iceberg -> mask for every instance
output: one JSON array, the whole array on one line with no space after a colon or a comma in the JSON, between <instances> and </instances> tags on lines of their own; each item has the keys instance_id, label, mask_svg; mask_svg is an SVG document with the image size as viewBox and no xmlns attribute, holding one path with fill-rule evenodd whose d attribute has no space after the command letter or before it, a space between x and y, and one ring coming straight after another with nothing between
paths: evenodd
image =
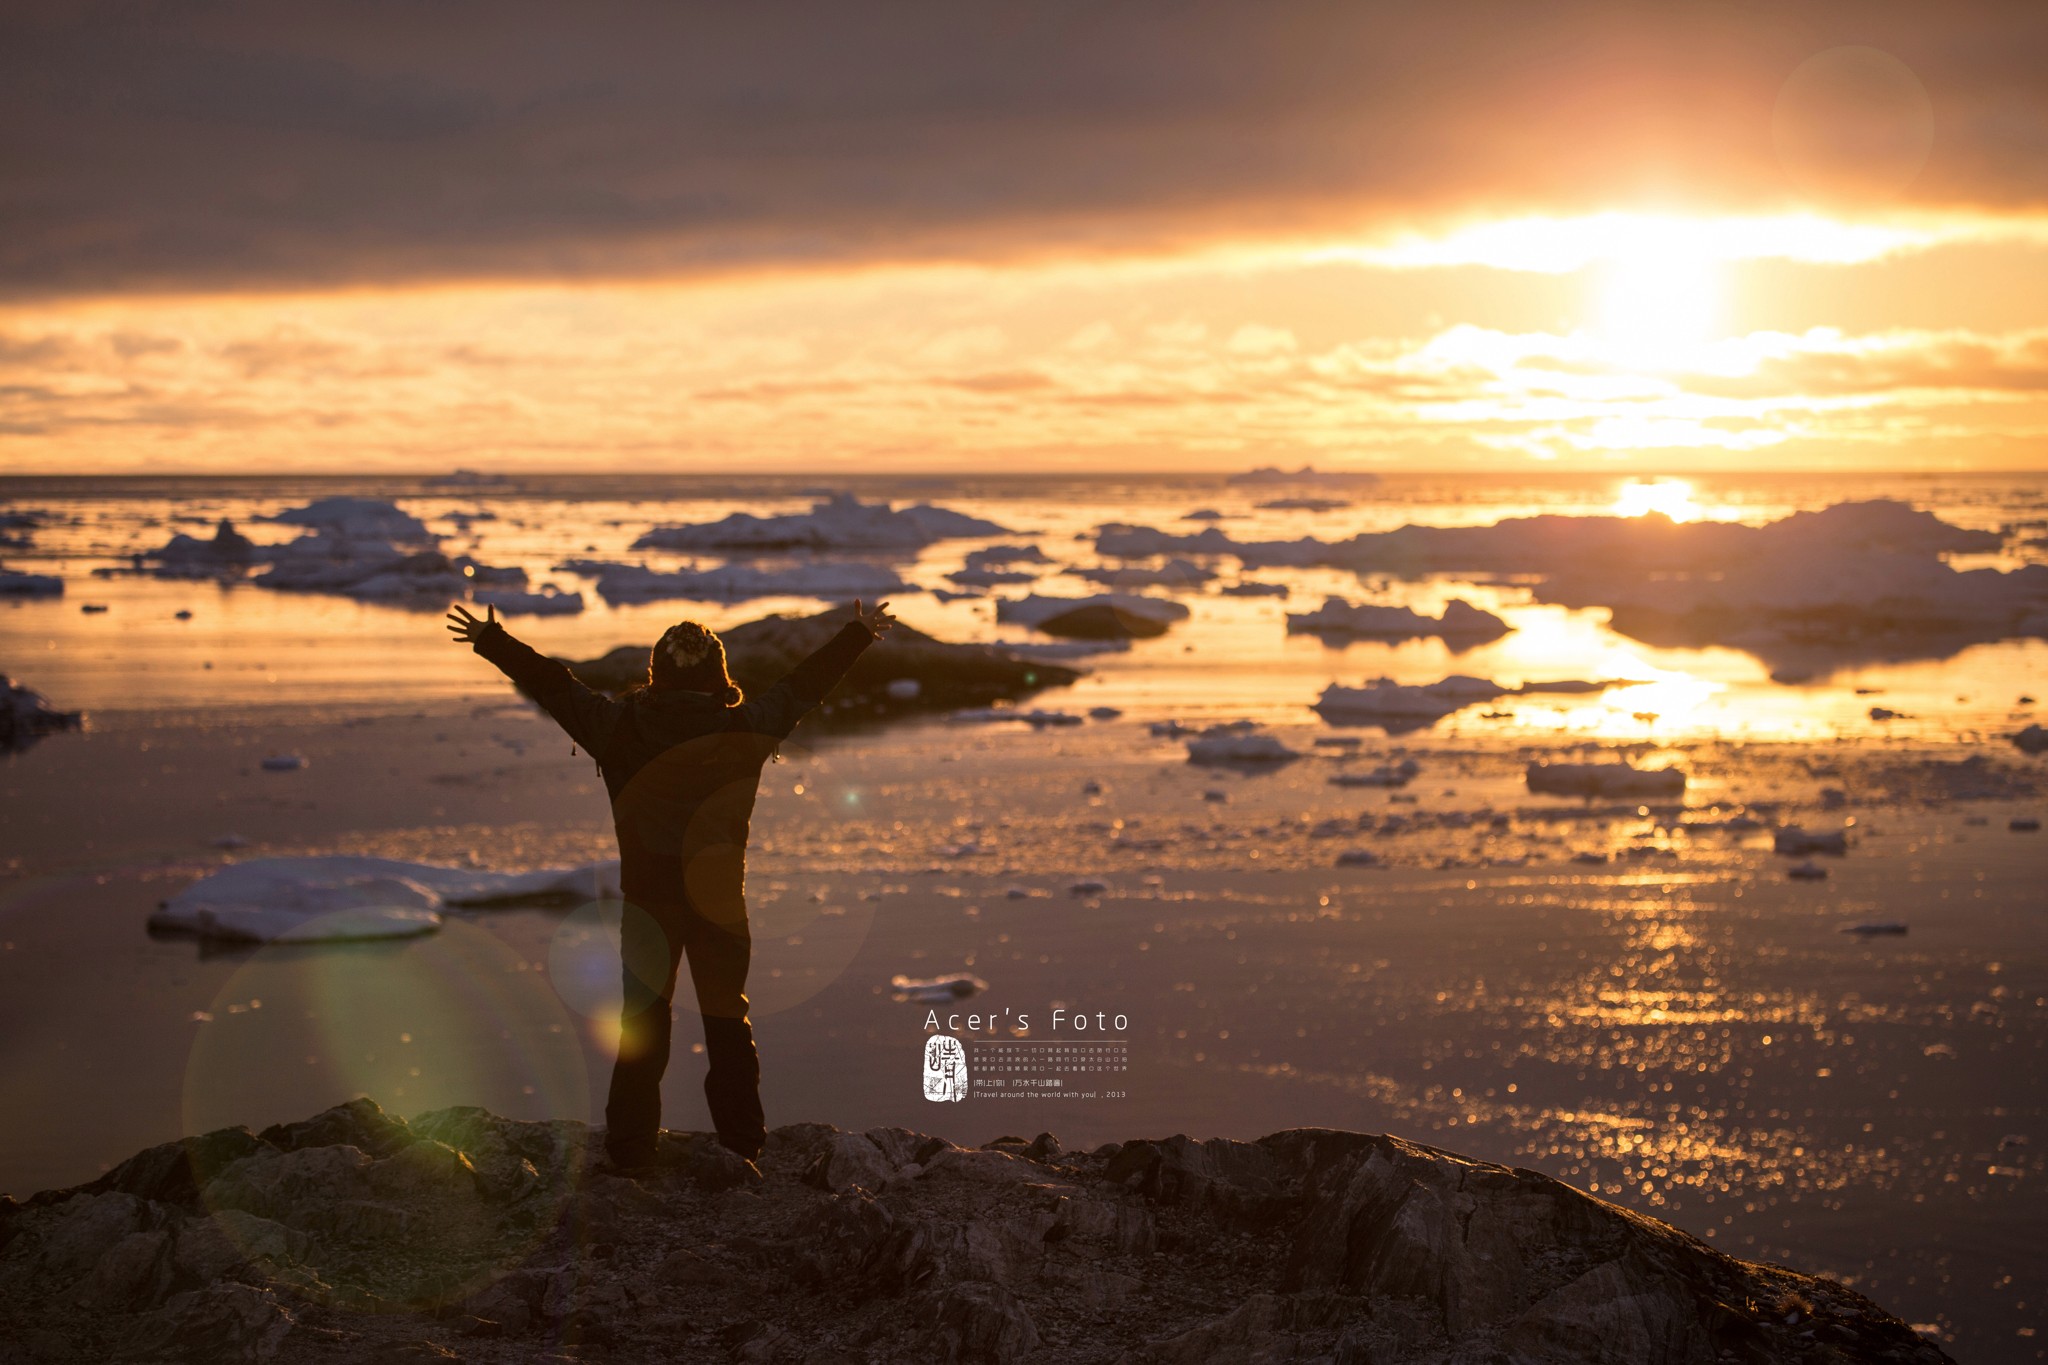
<instances>
[{"instance_id":1,"label":"iceberg","mask_svg":"<svg viewBox=\"0 0 2048 1365\"><path fill-rule=\"evenodd\" d=\"M609 604L634 603L663 600L736 601L775 596L809 597L824 600L872 598L915 589L886 566L854 562L815 561L774 568L732 563L708 570L655 571L642 565L573 561L567 567L577 573L594 574L596 593Z\"/></svg>"},{"instance_id":2,"label":"iceberg","mask_svg":"<svg viewBox=\"0 0 2048 1365\"><path fill-rule=\"evenodd\" d=\"M536 592L517 588L496 588L476 591L474 601L479 605L493 608L504 615L560 615L581 613L586 606L581 592L563 592L549 585Z\"/></svg>"},{"instance_id":3,"label":"iceberg","mask_svg":"<svg viewBox=\"0 0 2048 1365\"><path fill-rule=\"evenodd\" d=\"M921 504L895 510L887 501L864 503L850 494L838 494L816 503L809 512L762 517L738 511L715 523L655 527L634 542L633 548L734 553L780 553L794 551L868 550L915 552L942 540L979 538L1007 534L1001 525L944 508Z\"/></svg>"},{"instance_id":4,"label":"iceberg","mask_svg":"<svg viewBox=\"0 0 2048 1365\"><path fill-rule=\"evenodd\" d=\"M1440 617L1429 617L1406 607L1371 604L1356 604L1331 596L1314 612L1287 614L1288 633L1308 633L1398 639L1433 636L1474 641L1497 638L1511 629L1501 618L1456 598L1447 602Z\"/></svg>"},{"instance_id":5,"label":"iceberg","mask_svg":"<svg viewBox=\"0 0 2048 1365\"><path fill-rule=\"evenodd\" d=\"M1263 466L1227 477L1226 483L1232 486L1310 485L1315 486L1359 487L1377 484L1380 480L1378 474L1362 471L1319 471L1309 464L1294 471L1287 471L1276 466Z\"/></svg>"},{"instance_id":6,"label":"iceberg","mask_svg":"<svg viewBox=\"0 0 2048 1365\"><path fill-rule=\"evenodd\" d=\"M1193 589L1218 577L1216 571L1183 558L1174 558L1157 567L1099 566L1076 569L1069 571L1075 576L1115 588L1130 588L1150 586Z\"/></svg>"},{"instance_id":7,"label":"iceberg","mask_svg":"<svg viewBox=\"0 0 2048 1365\"><path fill-rule=\"evenodd\" d=\"M527 904L569 904L620 897L617 861L521 873L506 873L347 855L263 858L229 865L165 899L148 920L150 929L242 943L293 943L416 936L437 930L444 910Z\"/></svg>"},{"instance_id":8,"label":"iceberg","mask_svg":"<svg viewBox=\"0 0 2048 1365\"><path fill-rule=\"evenodd\" d=\"M1312 707L1327 721L1338 724L1374 723L1391 728L1415 728L1442 718L1475 703L1490 700L1506 694L1510 690L1489 679L1456 674L1429 685L1403 685L1385 677L1369 681L1359 688L1330 683Z\"/></svg>"},{"instance_id":9,"label":"iceberg","mask_svg":"<svg viewBox=\"0 0 2048 1365\"><path fill-rule=\"evenodd\" d=\"M277 523L312 528L354 539L391 541L417 544L432 543L437 539L419 519L401 510L392 502L370 498L343 496L332 496L261 519Z\"/></svg>"},{"instance_id":10,"label":"iceberg","mask_svg":"<svg viewBox=\"0 0 2048 1365\"><path fill-rule=\"evenodd\" d=\"M63 595L63 582L59 576L34 574L0 567L0 596L23 597L54 597Z\"/></svg>"},{"instance_id":11,"label":"iceberg","mask_svg":"<svg viewBox=\"0 0 2048 1365\"><path fill-rule=\"evenodd\" d=\"M1033 594L1023 598L997 601L997 621L1024 624L1049 634L1089 638L1151 637L1163 634L1171 624L1191 616L1187 606L1166 599L1137 594L1109 593L1077 598Z\"/></svg>"}]
</instances>

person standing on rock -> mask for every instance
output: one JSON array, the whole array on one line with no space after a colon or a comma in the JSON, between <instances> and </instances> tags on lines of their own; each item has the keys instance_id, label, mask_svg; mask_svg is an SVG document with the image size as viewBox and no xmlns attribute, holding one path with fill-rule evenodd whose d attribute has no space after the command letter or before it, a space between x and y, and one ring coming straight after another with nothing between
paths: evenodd
<instances>
[{"instance_id":1,"label":"person standing on rock","mask_svg":"<svg viewBox=\"0 0 2048 1365\"><path fill-rule=\"evenodd\" d=\"M453 637L499 668L597 761L611 799L621 861L624 998L619 1049L607 1103L606 1154L616 1166L630 1169L653 1164L660 1125L660 1083L670 1055L672 1000L681 963L687 960L702 1019L708 1065L704 1090L720 1142L751 1161L766 1141L757 1058L745 992L751 945L744 898L744 855L762 767L803 716L821 702L867 648L895 624L884 601L868 612L857 599L847 625L760 696L748 700L729 675L723 642L703 625L685 620L669 628L650 652L648 681L612 698L579 683L566 666L515 639L490 611L482 620L458 604L447 615Z\"/></svg>"}]
</instances>

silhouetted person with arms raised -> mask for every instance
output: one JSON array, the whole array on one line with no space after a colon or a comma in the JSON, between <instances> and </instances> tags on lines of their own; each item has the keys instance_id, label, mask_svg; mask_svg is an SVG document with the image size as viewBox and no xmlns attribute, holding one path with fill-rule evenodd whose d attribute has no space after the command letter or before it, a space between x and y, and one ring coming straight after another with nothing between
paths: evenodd
<instances>
[{"instance_id":1,"label":"silhouetted person with arms raised","mask_svg":"<svg viewBox=\"0 0 2048 1365\"><path fill-rule=\"evenodd\" d=\"M660 1082L670 1055L672 1001L680 965L687 960L703 1023L707 1057L706 1098L721 1143L750 1160L760 1155L765 1138L758 1065L745 992L751 945L744 896L744 856L761 770L790 731L844 676L865 649L895 623L884 602L868 613L857 600L852 621L761 696L747 700L730 676L719 636L694 621L671 626L651 650L648 682L611 698L578 682L566 667L515 639L490 613L481 620L459 605L448 613L453 636L498 667L598 762L612 803L621 861L624 1002L619 1052L607 1102L607 1154L615 1165L632 1169L653 1164L660 1122Z\"/></svg>"}]
</instances>

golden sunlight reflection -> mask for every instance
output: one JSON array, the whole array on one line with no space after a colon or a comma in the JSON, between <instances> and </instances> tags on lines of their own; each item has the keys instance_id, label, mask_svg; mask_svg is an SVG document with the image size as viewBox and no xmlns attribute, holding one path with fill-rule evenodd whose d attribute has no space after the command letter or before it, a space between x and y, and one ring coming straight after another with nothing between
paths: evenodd
<instances>
[{"instance_id":1,"label":"golden sunlight reflection","mask_svg":"<svg viewBox=\"0 0 2048 1365\"><path fill-rule=\"evenodd\" d=\"M1699 519L1704 513L1694 500L1694 488L1688 481L1674 478L1659 478L1650 480L1632 480L1622 485L1614 504L1614 514L1624 517L1636 517L1655 512L1675 522L1686 522Z\"/></svg>"}]
</instances>

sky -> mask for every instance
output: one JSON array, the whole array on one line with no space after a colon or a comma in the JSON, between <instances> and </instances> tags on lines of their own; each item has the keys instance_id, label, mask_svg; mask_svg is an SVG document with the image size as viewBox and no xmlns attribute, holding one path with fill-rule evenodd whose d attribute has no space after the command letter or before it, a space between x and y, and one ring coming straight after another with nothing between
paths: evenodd
<instances>
[{"instance_id":1,"label":"sky","mask_svg":"<svg viewBox=\"0 0 2048 1365\"><path fill-rule=\"evenodd\" d=\"M329 4L13 0L0 15L0 468L13 472L507 470L1229 470L1264 464L1393 470L2048 469L2048 5L1656 0L1649 3L754 3L359 0Z\"/></svg>"}]
</instances>

